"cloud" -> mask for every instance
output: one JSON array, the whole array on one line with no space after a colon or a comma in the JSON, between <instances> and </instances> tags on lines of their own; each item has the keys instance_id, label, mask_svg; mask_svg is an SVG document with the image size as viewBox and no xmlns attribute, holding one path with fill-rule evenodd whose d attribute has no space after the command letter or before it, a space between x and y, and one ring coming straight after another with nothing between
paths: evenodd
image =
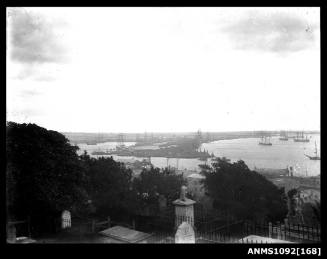
<instances>
[{"instance_id":1,"label":"cloud","mask_svg":"<svg viewBox=\"0 0 327 259\"><path fill-rule=\"evenodd\" d=\"M20 96L25 98L26 97L34 96L37 95L42 94L38 91L34 90L23 90L22 92L21 90Z\"/></svg>"},{"instance_id":2,"label":"cloud","mask_svg":"<svg viewBox=\"0 0 327 259\"><path fill-rule=\"evenodd\" d=\"M46 82L54 81L56 80L58 76L60 71L57 67L59 65L51 65L49 64L45 66L39 65L41 64L35 65L34 63L28 65L26 64L22 66L16 67L16 70L14 70L14 75L10 78L21 80L30 79L36 81L48 81Z\"/></svg>"},{"instance_id":3,"label":"cloud","mask_svg":"<svg viewBox=\"0 0 327 259\"><path fill-rule=\"evenodd\" d=\"M255 11L251 11L234 22L233 23L223 27L222 31L228 34L233 43L235 48L246 50L257 50L270 52L285 53L294 52L306 49L312 47L315 40L314 34L317 27L317 25L309 22L307 20L300 16L283 12L265 13Z\"/></svg>"},{"instance_id":4,"label":"cloud","mask_svg":"<svg viewBox=\"0 0 327 259\"><path fill-rule=\"evenodd\" d=\"M35 79L36 81L49 82L55 81L56 79L55 77L47 75L45 75L43 76L35 77Z\"/></svg>"},{"instance_id":5,"label":"cloud","mask_svg":"<svg viewBox=\"0 0 327 259\"><path fill-rule=\"evenodd\" d=\"M25 64L56 63L60 63L65 61L66 52L59 40L61 36L57 34L55 28L57 25L54 21L46 20L45 16L28 11L23 8L10 8L8 16L8 22L10 34L10 38L11 60Z\"/></svg>"}]
</instances>

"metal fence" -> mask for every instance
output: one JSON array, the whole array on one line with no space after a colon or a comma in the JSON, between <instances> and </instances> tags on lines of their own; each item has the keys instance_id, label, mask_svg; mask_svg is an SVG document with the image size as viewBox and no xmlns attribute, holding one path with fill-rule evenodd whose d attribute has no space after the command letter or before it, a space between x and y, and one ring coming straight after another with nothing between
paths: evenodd
<instances>
[{"instance_id":1,"label":"metal fence","mask_svg":"<svg viewBox=\"0 0 327 259\"><path fill-rule=\"evenodd\" d=\"M293 242L308 243L315 243L321 241L321 236L320 225L313 226L309 226L297 224L288 224L276 223L276 224L264 222L259 223L255 222L245 221L244 224L244 233L247 235L257 235L289 241Z\"/></svg>"},{"instance_id":2,"label":"metal fence","mask_svg":"<svg viewBox=\"0 0 327 259\"><path fill-rule=\"evenodd\" d=\"M138 216L136 220L136 227L141 229L145 231L150 231L154 229L158 229L162 231L173 231L176 227L176 221L179 222L183 221L192 222L195 228L204 232L213 232L217 229L233 221L233 219L228 213L220 212L216 210L205 210L200 207L194 206L194 218L189 218L186 216L183 218L176 218L174 209L168 208L157 215L149 216Z\"/></svg>"},{"instance_id":3,"label":"metal fence","mask_svg":"<svg viewBox=\"0 0 327 259\"><path fill-rule=\"evenodd\" d=\"M200 231L196 231L195 234L195 243L209 243L216 244L237 243L267 243L267 241L256 241L248 239L244 239L228 234L202 232ZM157 232L152 235L150 239L147 240L147 243L166 244L170 244L175 243L175 238L174 233L158 232Z\"/></svg>"},{"instance_id":4,"label":"metal fence","mask_svg":"<svg viewBox=\"0 0 327 259\"><path fill-rule=\"evenodd\" d=\"M265 222L258 222L237 220L208 231L205 229L199 229L195 221L194 229L195 233L196 243L266 243L268 239L263 239L269 238L298 243L320 243L320 226L311 226L287 224L287 225L279 223L274 224ZM163 231L154 227L152 232L153 236L150 242L157 243L174 243L174 238L176 230L176 224L174 227L169 230ZM183 216L180 220L184 222L189 222L192 226L192 218ZM245 238L252 235L264 238L252 239Z\"/></svg>"},{"instance_id":5,"label":"metal fence","mask_svg":"<svg viewBox=\"0 0 327 259\"><path fill-rule=\"evenodd\" d=\"M225 215L220 215L212 213L200 213L195 211L194 217L181 216L177 218L172 211L168 212L158 216L136 217L130 222L122 222L114 221L108 217L101 220L89 219L79 224L72 218L72 227L77 226L81 229L84 228L80 232L96 233L104 229L117 225L123 226L140 231L153 234L147 243L175 243L175 235L179 222L188 222L193 226L197 243L261 243L258 241L247 240L245 237L252 235L282 240L299 243L316 243L320 242L320 225L313 226L309 226L297 224L289 224L262 222L258 222L242 220L236 220Z\"/></svg>"}]
</instances>

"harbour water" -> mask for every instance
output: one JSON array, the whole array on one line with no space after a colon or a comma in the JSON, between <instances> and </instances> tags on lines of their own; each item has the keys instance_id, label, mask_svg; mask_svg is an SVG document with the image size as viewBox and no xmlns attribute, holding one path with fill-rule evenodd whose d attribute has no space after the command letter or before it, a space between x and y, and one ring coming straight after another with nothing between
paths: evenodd
<instances>
[{"instance_id":1,"label":"harbour water","mask_svg":"<svg viewBox=\"0 0 327 259\"><path fill-rule=\"evenodd\" d=\"M200 148L201 150L205 149L216 156L229 158L233 162L238 160L242 160L247 164L250 169L259 168L264 168L283 169L292 166L295 168L295 175L302 176L316 176L320 174L320 160L311 160L303 154L313 155L315 150L315 141L317 144L319 156L320 154L320 134L314 134L310 136L310 142L295 142L291 138L287 141L282 141L277 137L271 137L272 146L268 146L258 145L259 138L245 138L226 140L221 140L202 144ZM151 157L151 163L155 166L161 168L168 166L175 167L181 170L191 170L200 171L198 165L205 163L197 159L184 159L157 157ZM119 144L115 142L108 142L95 145L78 144L80 148L79 152L81 154L85 150L90 154L94 151L106 151L114 148ZM113 155L113 159L124 162L144 159L139 157L122 157ZM126 142L126 146L134 145L136 142Z\"/></svg>"},{"instance_id":2,"label":"harbour water","mask_svg":"<svg viewBox=\"0 0 327 259\"><path fill-rule=\"evenodd\" d=\"M305 176L306 174L309 176L315 176L320 174L320 160L311 160L305 156L305 154L314 155L315 147L315 142L316 140L319 156L320 154L320 134L311 135L310 142L296 142L291 138L287 141L283 141L279 140L279 137L272 137L271 140L272 146L258 145L259 138L248 138L216 141L211 143L203 144L201 147L209 151L209 153L213 152L215 156L221 157L225 156L233 161L242 160L252 169L256 168L268 168L281 169L290 166L294 167L297 175Z\"/></svg>"}]
</instances>

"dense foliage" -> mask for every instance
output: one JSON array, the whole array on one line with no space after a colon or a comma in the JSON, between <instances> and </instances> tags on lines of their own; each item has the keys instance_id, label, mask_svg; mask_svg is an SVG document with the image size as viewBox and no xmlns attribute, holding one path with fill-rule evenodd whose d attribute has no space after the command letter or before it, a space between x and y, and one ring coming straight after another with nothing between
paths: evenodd
<instances>
[{"instance_id":1,"label":"dense foliage","mask_svg":"<svg viewBox=\"0 0 327 259\"><path fill-rule=\"evenodd\" d=\"M101 157L98 159L92 158L85 153L80 157L85 167L88 180L87 191L90 196L92 203L96 210L95 213L98 215L111 215L114 213L120 213L123 211L127 211L131 212L135 206L135 198L133 197L132 186L132 171L126 167L123 163L117 162L111 157L107 158Z\"/></svg>"},{"instance_id":2,"label":"dense foliage","mask_svg":"<svg viewBox=\"0 0 327 259\"><path fill-rule=\"evenodd\" d=\"M225 159L218 158L210 165L202 166L202 173L207 177L204 181L207 194L214 199L214 207L223 210L228 211L236 217L243 219L264 220L275 221L284 219L287 213L287 199L283 189L280 189L261 175L256 172L249 169L243 161L232 163Z\"/></svg>"},{"instance_id":3,"label":"dense foliage","mask_svg":"<svg viewBox=\"0 0 327 259\"><path fill-rule=\"evenodd\" d=\"M321 224L321 205L320 201L316 201L312 204L311 205L314 222L317 224Z\"/></svg>"},{"instance_id":4,"label":"dense foliage","mask_svg":"<svg viewBox=\"0 0 327 259\"><path fill-rule=\"evenodd\" d=\"M287 194L289 206L288 207L288 215L292 217L296 215L296 205L297 207L296 201L297 189L292 189L288 191Z\"/></svg>"},{"instance_id":5,"label":"dense foliage","mask_svg":"<svg viewBox=\"0 0 327 259\"><path fill-rule=\"evenodd\" d=\"M86 180L85 171L76 152L77 147L71 146L68 140L60 133L42 128L34 124L20 124L9 122L7 125L7 136L6 140L7 156L7 190L8 214L9 218L24 219L30 215L32 222L38 222L37 226L45 225L41 228L52 226L53 222L49 223L49 219L55 215L66 209L76 212L87 211L87 204L88 196L85 190Z\"/></svg>"},{"instance_id":6,"label":"dense foliage","mask_svg":"<svg viewBox=\"0 0 327 259\"><path fill-rule=\"evenodd\" d=\"M186 183L181 174L176 174L175 171L168 168L162 169L152 167L149 169L144 169L141 173L139 177L134 179L133 183L134 191L136 192L138 203L141 209L150 206L154 211L158 205L158 199L160 195L166 198L168 204L172 204L172 201L178 198L180 193L180 187Z\"/></svg>"}]
</instances>

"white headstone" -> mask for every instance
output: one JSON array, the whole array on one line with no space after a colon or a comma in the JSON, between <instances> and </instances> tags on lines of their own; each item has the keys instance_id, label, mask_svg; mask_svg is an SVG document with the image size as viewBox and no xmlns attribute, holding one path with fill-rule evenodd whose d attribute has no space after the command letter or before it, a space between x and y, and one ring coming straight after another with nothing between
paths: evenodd
<instances>
[{"instance_id":1,"label":"white headstone","mask_svg":"<svg viewBox=\"0 0 327 259\"><path fill-rule=\"evenodd\" d=\"M192 227L189 223L185 222L183 222L178 228L175 235L175 243L195 243L195 233Z\"/></svg>"},{"instance_id":2,"label":"white headstone","mask_svg":"<svg viewBox=\"0 0 327 259\"><path fill-rule=\"evenodd\" d=\"M71 226L71 213L69 211L65 210L66 211L63 211L61 216L62 222L62 227L63 229L68 228L72 227Z\"/></svg>"}]
</instances>

